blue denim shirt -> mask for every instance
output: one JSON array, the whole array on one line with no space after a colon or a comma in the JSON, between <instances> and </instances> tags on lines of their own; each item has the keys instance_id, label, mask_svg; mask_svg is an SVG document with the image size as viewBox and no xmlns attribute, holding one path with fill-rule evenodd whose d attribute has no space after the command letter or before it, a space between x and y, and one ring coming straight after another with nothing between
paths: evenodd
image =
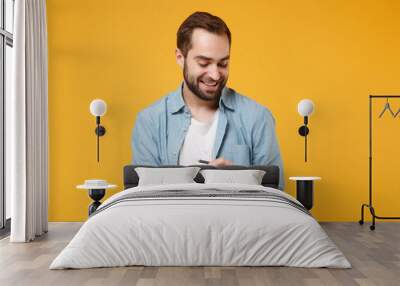
<instances>
[{"instance_id":1,"label":"blue denim shirt","mask_svg":"<svg viewBox=\"0 0 400 286\"><path fill-rule=\"evenodd\" d=\"M283 191L284 185L283 166L275 130L275 121L270 111L253 100L240 94L229 88L225 87L222 92L219 104L220 113L212 155L214 159L221 157L230 160L236 165L277 165L280 169L280 179L279 188ZM165 96L149 107L138 113L132 137L133 164L160 165L178 165L178 157L191 121L190 109L185 104L182 94L182 83L177 90Z\"/></svg>"}]
</instances>

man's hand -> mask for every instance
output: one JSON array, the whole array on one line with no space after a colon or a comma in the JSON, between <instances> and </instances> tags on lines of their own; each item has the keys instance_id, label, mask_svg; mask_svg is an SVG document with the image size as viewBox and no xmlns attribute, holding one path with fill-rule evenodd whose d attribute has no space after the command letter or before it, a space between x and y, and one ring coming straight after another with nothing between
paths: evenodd
<instances>
[{"instance_id":1,"label":"man's hand","mask_svg":"<svg viewBox=\"0 0 400 286\"><path fill-rule=\"evenodd\" d=\"M230 165L232 165L232 161L224 159L225 158L219 157L221 158L218 158L209 162L209 164L214 166L216 167L220 167Z\"/></svg>"}]
</instances>

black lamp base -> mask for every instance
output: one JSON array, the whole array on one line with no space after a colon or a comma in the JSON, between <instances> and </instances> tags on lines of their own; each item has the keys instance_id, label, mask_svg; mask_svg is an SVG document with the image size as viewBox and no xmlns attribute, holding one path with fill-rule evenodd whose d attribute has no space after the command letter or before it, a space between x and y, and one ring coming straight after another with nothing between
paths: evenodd
<instances>
[{"instance_id":1,"label":"black lamp base","mask_svg":"<svg viewBox=\"0 0 400 286\"><path fill-rule=\"evenodd\" d=\"M96 127L95 132L96 135L101 136L105 135L106 131L106 130L103 126L99 125L100 126Z\"/></svg>"},{"instance_id":2,"label":"black lamp base","mask_svg":"<svg viewBox=\"0 0 400 286\"><path fill-rule=\"evenodd\" d=\"M307 126L304 125L302 126L298 129L298 131L301 136L307 136L309 134L309 130Z\"/></svg>"}]
</instances>

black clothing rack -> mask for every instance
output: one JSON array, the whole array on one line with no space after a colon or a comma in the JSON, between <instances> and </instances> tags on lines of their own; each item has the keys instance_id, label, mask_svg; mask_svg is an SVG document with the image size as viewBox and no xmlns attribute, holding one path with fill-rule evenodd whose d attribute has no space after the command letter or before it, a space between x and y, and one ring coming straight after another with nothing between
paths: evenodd
<instances>
[{"instance_id":1,"label":"black clothing rack","mask_svg":"<svg viewBox=\"0 0 400 286\"><path fill-rule=\"evenodd\" d=\"M387 220L391 220L400 219L400 217L385 217L377 215L373 206L372 195L372 139L372 103L373 99L383 99L396 98L400 98L400 95L370 95L369 98L369 204L362 204L361 209L361 219L359 222L360 226L364 224L364 207L368 207L372 216L372 224L370 227L371 231L375 229L375 219Z\"/></svg>"}]
</instances>

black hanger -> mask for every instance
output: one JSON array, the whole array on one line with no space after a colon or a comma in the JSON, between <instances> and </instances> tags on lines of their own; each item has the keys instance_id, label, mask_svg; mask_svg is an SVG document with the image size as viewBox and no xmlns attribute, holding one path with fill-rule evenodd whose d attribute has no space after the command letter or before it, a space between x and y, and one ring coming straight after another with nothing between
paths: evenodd
<instances>
[{"instance_id":1,"label":"black hanger","mask_svg":"<svg viewBox=\"0 0 400 286\"><path fill-rule=\"evenodd\" d=\"M390 104L388 99L387 97L387 102L385 104L383 111L380 113L379 118L381 118L386 111L387 109L390 112L393 117L396 117L400 110L396 112L396 115L395 115L390 106Z\"/></svg>"},{"instance_id":2,"label":"black hanger","mask_svg":"<svg viewBox=\"0 0 400 286\"><path fill-rule=\"evenodd\" d=\"M400 114L400 107L398 110L394 115L394 117L397 117L398 114Z\"/></svg>"}]
</instances>

